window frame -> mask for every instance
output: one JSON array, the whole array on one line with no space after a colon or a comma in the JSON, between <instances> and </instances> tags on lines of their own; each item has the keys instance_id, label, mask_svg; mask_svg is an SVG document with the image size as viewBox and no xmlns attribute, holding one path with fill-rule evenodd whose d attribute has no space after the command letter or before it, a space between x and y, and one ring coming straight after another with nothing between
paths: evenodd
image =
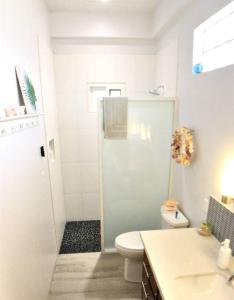
<instances>
[{"instance_id":1,"label":"window frame","mask_svg":"<svg viewBox=\"0 0 234 300\"><path fill-rule=\"evenodd\" d=\"M208 42L208 37L207 33L219 24L222 26L222 22L228 19L231 15L230 23L234 22L234 1L231 1L230 3L209 18L197 27L196 27L194 31L193 48L193 73L199 73L206 72L221 68L230 65L234 64L234 58L231 54L234 49L234 29L231 33L231 39L228 39L223 42L219 44L214 42L213 47L206 49L206 35Z\"/></svg>"},{"instance_id":2,"label":"window frame","mask_svg":"<svg viewBox=\"0 0 234 300\"><path fill-rule=\"evenodd\" d=\"M91 113L97 113L97 108L98 104L97 100L99 99L94 100L94 98L91 92L91 90L96 88L99 89L103 88L106 92L106 94L99 98L108 97L110 97L110 92L111 90L116 91L120 90L121 92L121 96L118 97L122 97L126 96L127 92L126 83L116 83L112 82L110 83L88 83L88 112ZM95 104L94 102L95 100Z\"/></svg>"}]
</instances>

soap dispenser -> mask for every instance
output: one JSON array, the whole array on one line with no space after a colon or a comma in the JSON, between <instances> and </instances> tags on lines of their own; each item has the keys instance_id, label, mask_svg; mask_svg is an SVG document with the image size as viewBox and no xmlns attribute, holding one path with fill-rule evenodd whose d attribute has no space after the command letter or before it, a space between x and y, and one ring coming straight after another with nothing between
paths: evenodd
<instances>
[{"instance_id":1,"label":"soap dispenser","mask_svg":"<svg viewBox=\"0 0 234 300\"><path fill-rule=\"evenodd\" d=\"M225 241L220 244L222 245L219 251L218 259L217 264L220 269L227 269L229 266L231 255L230 241L229 239L225 239Z\"/></svg>"}]
</instances>

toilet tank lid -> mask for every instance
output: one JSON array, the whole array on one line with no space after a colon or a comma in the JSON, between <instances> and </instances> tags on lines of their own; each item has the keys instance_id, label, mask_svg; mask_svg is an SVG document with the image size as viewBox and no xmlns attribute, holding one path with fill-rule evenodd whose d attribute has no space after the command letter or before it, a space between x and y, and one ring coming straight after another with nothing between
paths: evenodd
<instances>
[{"instance_id":1,"label":"toilet tank lid","mask_svg":"<svg viewBox=\"0 0 234 300\"><path fill-rule=\"evenodd\" d=\"M178 210L178 214L176 219L176 212L166 212L162 213L162 217L167 223L176 228L181 227L187 227L189 225L189 221L188 220L183 214L183 213Z\"/></svg>"}]
</instances>

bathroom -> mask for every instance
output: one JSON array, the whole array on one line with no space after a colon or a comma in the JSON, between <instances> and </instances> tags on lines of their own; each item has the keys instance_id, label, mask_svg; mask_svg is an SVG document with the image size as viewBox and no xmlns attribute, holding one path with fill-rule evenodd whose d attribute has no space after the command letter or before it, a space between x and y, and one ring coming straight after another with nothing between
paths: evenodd
<instances>
[{"instance_id":1,"label":"bathroom","mask_svg":"<svg viewBox=\"0 0 234 300\"><path fill-rule=\"evenodd\" d=\"M234 180L233 167L229 165L229 175L225 176L226 165L234 160L234 113L233 57L223 63L217 60L205 70L199 69L201 62L197 58L195 31L199 35L199 26L224 9L230 9L230 22L233 22L233 1L227 0L86 0L0 0L1 59L0 145L1 235L0 264L1 299L16 300L135 299L151 299L140 284L124 280L124 258L116 252L114 240L120 234L133 231L142 231L142 240L153 275L156 279L158 296L165 300L182 299L183 295L175 295L173 276L178 260L187 262L178 271L176 285L186 299L232 299L233 291L214 270L221 241L230 237L233 250L234 206L224 196L234 196L231 192ZM124 140L104 139L102 97L121 96L128 99L130 145ZM184 166L171 159L171 147L172 135L176 128L187 127L192 131L194 150L190 166ZM178 200L180 209L189 222L189 228L174 230L161 230L161 205L170 198ZM211 284L215 273L219 296L212 294L212 298L204 297L202 293L196 298L188 288L192 284L186 276L202 273ZM27 71L35 90L37 101L37 111L33 117L30 112L31 107L24 98L20 69ZM208 223L212 223L212 236L206 237L200 236L196 231L206 219L209 209ZM117 185L123 180L132 193L129 202L114 198L127 189ZM110 215L104 187L111 187L114 209ZM75 247L66 244L65 227L69 241L74 242L78 235L72 231L78 228L81 239ZM117 183L105 174L112 172L118 176L128 171L128 177L120 176ZM225 178L230 182L228 195L224 194L223 183ZM234 272L233 257L229 269L223 271L226 275ZM233 29L230 25L230 36L228 46L233 47ZM171 263L170 269L162 256L163 251ZM191 263L200 259L203 270ZM122 150L121 157L108 156ZM108 230L111 236L111 243L106 245ZM25 105L27 114L23 115L20 107ZM88 229L84 236L83 228L87 225ZM95 237L94 246L88 243ZM116 145L109 154L110 145ZM205 253L212 253L207 259Z\"/></svg>"}]
</instances>

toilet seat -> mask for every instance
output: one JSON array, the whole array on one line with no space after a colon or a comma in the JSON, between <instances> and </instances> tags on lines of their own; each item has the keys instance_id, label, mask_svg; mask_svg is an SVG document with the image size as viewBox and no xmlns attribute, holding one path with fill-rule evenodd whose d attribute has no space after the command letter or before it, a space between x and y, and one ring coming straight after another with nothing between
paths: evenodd
<instances>
[{"instance_id":1,"label":"toilet seat","mask_svg":"<svg viewBox=\"0 0 234 300\"><path fill-rule=\"evenodd\" d=\"M127 256L133 257L137 257L141 258L142 254L143 256L144 247L140 236L140 232L139 231L135 231L133 232L129 232L119 235L115 240L115 245L118 250L123 254Z\"/></svg>"}]
</instances>

